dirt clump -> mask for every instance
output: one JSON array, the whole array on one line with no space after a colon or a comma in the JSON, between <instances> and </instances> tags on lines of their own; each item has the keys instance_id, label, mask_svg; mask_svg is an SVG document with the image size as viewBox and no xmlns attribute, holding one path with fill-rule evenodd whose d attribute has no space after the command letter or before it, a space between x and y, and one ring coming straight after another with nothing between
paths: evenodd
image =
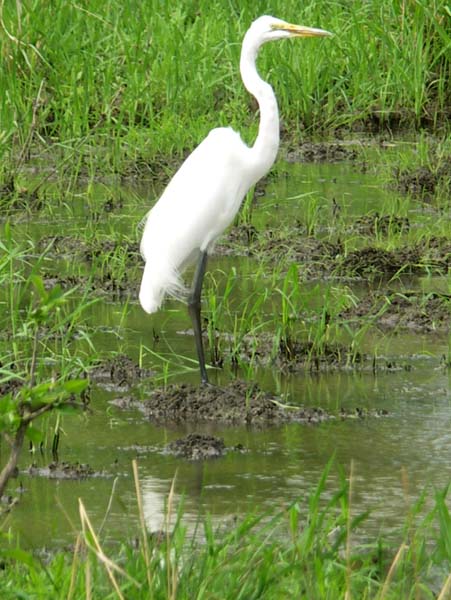
<instances>
[{"instance_id":1,"label":"dirt clump","mask_svg":"<svg viewBox=\"0 0 451 600\"><path fill-rule=\"evenodd\" d=\"M279 368L285 372L292 372L304 368L309 368L310 371L318 371L329 370L331 367L336 368L342 368L351 364L354 365L364 363L365 357L361 353L352 351L346 347L339 344L331 344L327 343L320 345L316 345L310 341L281 340L275 362Z\"/></svg>"},{"instance_id":2,"label":"dirt clump","mask_svg":"<svg viewBox=\"0 0 451 600\"><path fill-rule=\"evenodd\" d=\"M45 467L40 467L35 464L30 465L26 471L30 476L38 476L53 479L64 479L79 480L87 478L87 477L100 476L100 473L96 473L88 464L60 462L53 462Z\"/></svg>"},{"instance_id":3,"label":"dirt clump","mask_svg":"<svg viewBox=\"0 0 451 600\"><path fill-rule=\"evenodd\" d=\"M47 271L42 271L40 274L43 280L44 286L47 291L58 285L62 288L67 290L71 289L80 285L84 287L88 286L88 280L87 276L56 273L52 273Z\"/></svg>"},{"instance_id":4,"label":"dirt clump","mask_svg":"<svg viewBox=\"0 0 451 600\"><path fill-rule=\"evenodd\" d=\"M228 229L226 234L221 239L215 247L215 253L223 255L231 255L235 256L240 255L245 256L253 253L253 247L258 238L259 232L254 225L243 223L245 224L236 225Z\"/></svg>"},{"instance_id":5,"label":"dirt clump","mask_svg":"<svg viewBox=\"0 0 451 600\"><path fill-rule=\"evenodd\" d=\"M128 263L139 260L142 261L139 249L139 243L136 241L131 241L123 239L115 240L104 239L104 240L97 241L86 248L84 254L84 259L91 263L95 258L102 257L102 258L114 255L119 253L125 256Z\"/></svg>"},{"instance_id":6,"label":"dirt clump","mask_svg":"<svg viewBox=\"0 0 451 600\"><path fill-rule=\"evenodd\" d=\"M213 422L236 426L250 426L258 428L276 426L289 423L318 424L330 420L348 418L360 418L386 415L385 411L356 408L348 410L339 406L334 414L318 407L306 407L285 403L279 398L262 391L256 383L247 383L243 381L234 381L223 387L210 385L204 386L197 386L185 384L177 385L170 385L163 389L156 389L143 401L139 401L129 396L111 400L111 404L125 410L138 409L150 420L157 423L188 423ZM202 454L203 450L191 452L190 447L196 447L196 441L207 448L207 453L214 454L218 448L210 450L210 441L194 437L189 439L186 444L180 444L182 454ZM236 446L234 450L243 450L242 446Z\"/></svg>"},{"instance_id":7,"label":"dirt clump","mask_svg":"<svg viewBox=\"0 0 451 600\"><path fill-rule=\"evenodd\" d=\"M119 239L115 240L107 239L95 239L88 241L75 236L63 235L51 235L42 237L37 243L38 250L42 251L48 247L51 252L61 256L79 256L81 260L91 263L94 259L98 258L107 259L116 255L124 255L127 260L128 264L134 264L141 260L138 242L125 239Z\"/></svg>"},{"instance_id":8,"label":"dirt clump","mask_svg":"<svg viewBox=\"0 0 451 600\"><path fill-rule=\"evenodd\" d=\"M299 224L288 233L270 229L266 230L256 237L251 246L251 254L261 257L267 257L275 261L297 262L303 265L303 270L310 274L326 273L332 271L338 258L343 252L343 244L339 241L325 240L306 235Z\"/></svg>"},{"instance_id":9,"label":"dirt clump","mask_svg":"<svg viewBox=\"0 0 451 600\"><path fill-rule=\"evenodd\" d=\"M138 365L128 356L124 354L119 354L94 366L90 371L90 379L98 383L107 383L115 389L120 389L124 387L129 388L137 383L142 379L152 377L153 371L143 368Z\"/></svg>"},{"instance_id":10,"label":"dirt clump","mask_svg":"<svg viewBox=\"0 0 451 600\"><path fill-rule=\"evenodd\" d=\"M23 210L30 211L32 210L37 211L42 209L44 205L44 201L38 193L37 189L30 190L26 188L16 188L14 178L11 178L2 185L0 185L0 207L5 211L16 211Z\"/></svg>"},{"instance_id":11,"label":"dirt clump","mask_svg":"<svg viewBox=\"0 0 451 600\"><path fill-rule=\"evenodd\" d=\"M425 297L415 292L394 293L390 292L384 293L380 292L361 299L357 305L349 308L341 313L340 318L351 319L373 318L378 326L383 329L390 329L401 328L421 332L430 332L440 330L449 330L450 326L451 306L451 296L444 294L432 293Z\"/></svg>"},{"instance_id":12,"label":"dirt clump","mask_svg":"<svg viewBox=\"0 0 451 600\"><path fill-rule=\"evenodd\" d=\"M59 255L68 256L80 255L86 251L87 247L87 242L77 237L66 235L48 235L48 236L41 237L37 243L37 249L41 252L48 248L49 251L53 251Z\"/></svg>"},{"instance_id":13,"label":"dirt clump","mask_svg":"<svg viewBox=\"0 0 451 600\"><path fill-rule=\"evenodd\" d=\"M370 246L350 252L343 258L338 268L339 272L347 275L351 274L366 277L385 275L391 276L400 271L412 273L419 270L420 254L418 248L403 248L391 251L380 248Z\"/></svg>"},{"instance_id":14,"label":"dirt clump","mask_svg":"<svg viewBox=\"0 0 451 600\"><path fill-rule=\"evenodd\" d=\"M325 276L334 276L350 278L368 278L384 276L391 277L397 273L410 274L432 269L438 272L448 271L451 266L451 242L445 237L433 237L416 244L405 245L389 250L368 241L366 246L345 251L345 245L340 237L336 239L323 239L307 233L305 226L299 222L294 222L289 229L271 229L259 230L251 226L231 230L216 247L217 254L239 254L254 257L261 261L287 264L296 263L300 265L300 271L305 278L319 278ZM408 233L410 226L409 218L375 214L360 217L354 221L350 227L351 233L357 232L361 235L376 237L380 235L403 234Z\"/></svg>"},{"instance_id":15,"label":"dirt clump","mask_svg":"<svg viewBox=\"0 0 451 600\"><path fill-rule=\"evenodd\" d=\"M344 345L331 343L317 344L311 341L303 341L288 337L280 339L276 345L274 336L262 334L257 337L250 336L244 339L240 352L240 360L247 362L252 360L265 367L272 366L285 373L291 373L302 370L317 372L347 368L363 363L367 358L362 354L354 351Z\"/></svg>"},{"instance_id":16,"label":"dirt clump","mask_svg":"<svg viewBox=\"0 0 451 600\"><path fill-rule=\"evenodd\" d=\"M327 162L331 163L345 161L355 161L358 157L358 152L355 147L351 147L350 145L336 142L332 143L327 143L321 142L319 143L305 142L295 149L289 150L286 155L287 162Z\"/></svg>"},{"instance_id":17,"label":"dirt clump","mask_svg":"<svg viewBox=\"0 0 451 600\"><path fill-rule=\"evenodd\" d=\"M102 273L95 273L93 278L80 274L72 275L46 271L41 272L41 276L43 280L45 288L48 290L57 285L61 286L65 290L71 290L78 287L84 290L89 289L91 294L97 296L103 296L107 295L110 298L121 299L131 294L136 296L139 288L139 280L128 273L125 273L119 278L106 267Z\"/></svg>"},{"instance_id":18,"label":"dirt clump","mask_svg":"<svg viewBox=\"0 0 451 600\"><path fill-rule=\"evenodd\" d=\"M436 173L433 173L428 167L417 167L419 168L404 170L396 170L394 174L397 189L404 193L408 193L415 196L433 195L439 179Z\"/></svg>"},{"instance_id":19,"label":"dirt clump","mask_svg":"<svg viewBox=\"0 0 451 600\"><path fill-rule=\"evenodd\" d=\"M5 396L10 393L14 396L24 385L23 379L15 378L11 378L0 383L0 396ZM0 367L2 366L0 362Z\"/></svg>"},{"instance_id":20,"label":"dirt clump","mask_svg":"<svg viewBox=\"0 0 451 600\"><path fill-rule=\"evenodd\" d=\"M240 381L235 381L223 387L210 385L205 386L181 385L170 385L166 388L154 390L147 399L142 402L133 401L131 406L139 408L149 420L160 422L206 422L211 421L239 425L267 426L291 422L318 423L333 417L321 408L305 408L297 406L289 407L283 405L279 399L261 390L257 384Z\"/></svg>"},{"instance_id":21,"label":"dirt clump","mask_svg":"<svg viewBox=\"0 0 451 600\"><path fill-rule=\"evenodd\" d=\"M221 457L226 453L226 447L223 439L209 435L192 433L183 438L174 441L168 444L166 448L168 452L176 456L190 460L202 460Z\"/></svg>"},{"instance_id":22,"label":"dirt clump","mask_svg":"<svg viewBox=\"0 0 451 600\"><path fill-rule=\"evenodd\" d=\"M425 298L420 298L416 293L408 294L396 294L390 301L390 309L380 317L380 324L384 327L388 327L399 326L411 330L425 332L441 329L449 330L451 311L451 306L450 297L447 295L431 293Z\"/></svg>"},{"instance_id":23,"label":"dirt clump","mask_svg":"<svg viewBox=\"0 0 451 600\"><path fill-rule=\"evenodd\" d=\"M376 213L360 216L362 217L357 218L352 227L352 229L361 234L371 236L375 236L379 234L385 235L399 233L403 233L409 231L410 227L409 219L406 217L401 217L394 215L380 215L377 211Z\"/></svg>"},{"instance_id":24,"label":"dirt clump","mask_svg":"<svg viewBox=\"0 0 451 600\"><path fill-rule=\"evenodd\" d=\"M434 169L429 166L422 166L404 169L396 168L393 174L396 189L404 193L427 200L431 199L439 186L444 185L451 192L451 160L448 159L441 162L439 166Z\"/></svg>"},{"instance_id":25,"label":"dirt clump","mask_svg":"<svg viewBox=\"0 0 451 600\"><path fill-rule=\"evenodd\" d=\"M429 241L424 254L424 262L429 265L432 269L436 269L440 271L447 270L451 267L451 242L449 238L445 237L437 237L433 236Z\"/></svg>"}]
</instances>

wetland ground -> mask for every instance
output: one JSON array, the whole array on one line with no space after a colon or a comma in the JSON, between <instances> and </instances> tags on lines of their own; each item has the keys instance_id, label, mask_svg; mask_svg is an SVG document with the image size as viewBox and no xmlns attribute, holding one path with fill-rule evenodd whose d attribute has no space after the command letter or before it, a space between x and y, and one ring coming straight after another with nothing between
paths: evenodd
<instances>
[{"instance_id":1,"label":"wetland ground","mask_svg":"<svg viewBox=\"0 0 451 600\"><path fill-rule=\"evenodd\" d=\"M180 490L187 494L188 522L201 510L215 510L217 518L230 512L229 494L241 496L239 513L263 497L266 506L307 489L334 451L345 466L354 461L362 486L356 508L373 508L374 517L367 524L371 532L386 523L393 530L402 497L401 466L412 479L411 499L428 483L442 481L446 439L441 432L448 421L449 317L449 218L437 194L447 193L445 170L434 198L397 189L397 166L409 155L416 173L415 158L421 144L392 139L388 145L367 137L343 144L331 141L332 155L325 150L327 142L307 143L308 152L299 151L300 162L279 160L275 171L246 202L236 223L219 242L208 272L203 303L205 345L215 387L199 388L192 332L183 304L169 299L161 312L150 319L141 312L136 300L142 264L138 249L138 223L146 209L140 188L114 190L104 185L90 192L89 206L69 209L64 205L48 210L11 209L16 219L14 245L33 249L42 256L39 271L47 294L57 285L70 294L66 303L71 311L83 296L91 300L82 320L63 324L65 345L74 352L90 382L90 401L82 417L66 417L59 423L58 456L23 455L19 476L22 501L9 518L19 530L33 506L27 501L59 479L63 503L70 502L72 480L99 513L116 477L120 478L116 517L111 516L113 537L129 519L119 508L130 494L130 458L139 456L150 528L161 529L165 484L178 463ZM42 525L53 533L46 543L57 544L66 539L65 527L49 505L47 514L40 503L41 524L25 534L32 546L42 536ZM412 435L420 448L432 435L441 457L433 468L411 446ZM193 466L202 457L216 457L215 466ZM59 339L48 327L39 334L48 341ZM112 205L99 219L97 206ZM3 333L5 344L13 338L8 326ZM441 424L434 433L434 414L440 414ZM225 448L243 448L243 452L225 452ZM6 386L20 385L12 377ZM267 487L274 478L285 481ZM56 224L64 222L64 234Z\"/></svg>"},{"instance_id":2,"label":"wetland ground","mask_svg":"<svg viewBox=\"0 0 451 600\"><path fill-rule=\"evenodd\" d=\"M199 590L228 589L236 581L249 581L249 598L271 589L274 597L329 597L427 598L447 596L451 563L448 496L451 410L451 285L449 8L445 1L303 4L304 21L338 32L329 45L267 48L258 66L275 88L280 102L282 143L279 159L271 173L248 195L233 226L221 237L209 265L203 297L203 331L213 388L200 389L192 332L183 303L169 299L158 314L148 318L136 302L142 266L138 245L143 218L180 162L213 125L231 124L251 141L259 119L237 75L240 40L255 11L255 3L181 3L175 7L144 3L91 2L89 8L61 1L56 11L43 11L40 2L3 3L0 9L1 44L0 105L0 399L1 465L15 435L32 415L19 463L7 488L0 531L0 590L14 598L14 585L48 597L84 597L93 579L93 597L110 594L111 577L99 573L103 554L87 546L96 538L114 553L121 544L119 563L142 582L154 572L155 597L195 597ZM270 12L297 21L298 4L273 0ZM139 597L141 587L122 573L125 597ZM201 538L201 547L192 553L185 540ZM134 459L139 461L139 484L131 471ZM279 510L284 524L279 530L273 516ZM152 543L152 558L143 550Z\"/></svg>"}]
</instances>

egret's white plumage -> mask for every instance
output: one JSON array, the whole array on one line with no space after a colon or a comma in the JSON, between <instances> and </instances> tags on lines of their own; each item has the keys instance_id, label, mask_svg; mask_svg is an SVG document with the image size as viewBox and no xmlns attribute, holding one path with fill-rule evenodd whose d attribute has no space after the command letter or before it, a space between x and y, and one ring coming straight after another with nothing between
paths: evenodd
<instances>
[{"instance_id":1,"label":"egret's white plumage","mask_svg":"<svg viewBox=\"0 0 451 600\"><path fill-rule=\"evenodd\" d=\"M243 174L242 164L247 164L250 150L241 140L239 134L228 128L219 128L213 130L185 161L170 182L157 203L147 217L141 243L141 252L146 262L140 292L140 302L146 312L151 313L158 309L166 292L175 295L183 290L180 274L186 265L195 260L199 251L209 251L216 239L234 218L244 196L251 185L250 176L233 178L230 173Z\"/></svg>"},{"instance_id":2,"label":"egret's white plumage","mask_svg":"<svg viewBox=\"0 0 451 600\"><path fill-rule=\"evenodd\" d=\"M243 40L240 69L244 85L257 100L260 108L260 124L258 136L254 145L250 148L242 141L240 135L230 128L218 128L213 130L185 161L172 179L156 204L148 214L141 242L141 252L145 261L145 267L139 297L142 306L146 312L151 313L159 309L165 294L179 294L184 288L180 275L186 265L195 260L199 251L211 251L215 240L233 220L247 192L270 168L275 160L279 144L279 122L277 102L271 86L259 77L255 64L259 47L267 41L296 36L322 36L330 34L322 30L291 25L275 17L263 16L252 23Z\"/></svg>"},{"instance_id":3,"label":"egret's white plumage","mask_svg":"<svg viewBox=\"0 0 451 600\"><path fill-rule=\"evenodd\" d=\"M257 100L260 112L259 132L253 146L249 147L242 141L240 135L229 128L218 128L213 130L185 161L172 179L156 204L148 214L141 241L141 250L145 263L139 298L142 306L146 312L151 313L158 310L166 294L182 295L184 290L181 274L185 266L200 256L188 305L192 319L202 381L208 382L204 358L200 322L200 296L207 254L211 252L215 241L234 218L247 192L271 167L276 157L279 144L279 119L277 101L271 86L261 79L256 69L256 59L260 46L268 41L291 37L309 37L330 35L327 31L290 24L270 16L262 16L252 23L243 40L240 63L241 77L246 88Z\"/></svg>"}]
</instances>

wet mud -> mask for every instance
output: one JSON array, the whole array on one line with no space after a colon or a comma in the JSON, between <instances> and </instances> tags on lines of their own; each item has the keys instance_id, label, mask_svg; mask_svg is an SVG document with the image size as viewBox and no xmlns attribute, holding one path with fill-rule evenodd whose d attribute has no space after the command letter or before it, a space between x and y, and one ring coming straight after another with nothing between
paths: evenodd
<instances>
[{"instance_id":1,"label":"wet mud","mask_svg":"<svg viewBox=\"0 0 451 600\"><path fill-rule=\"evenodd\" d=\"M403 248L396 250L387 250L372 246L368 246L361 249L349 252L340 262L337 266L336 273L346 276L356 276L368 278L374 277L385 276L391 277L397 273L409 274L421 271L421 256L420 251L417 247L407 248Z\"/></svg>"},{"instance_id":2,"label":"wet mud","mask_svg":"<svg viewBox=\"0 0 451 600\"><path fill-rule=\"evenodd\" d=\"M440 187L446 191L451 193L451 159L442 161L436 157L431 159L431 166L422 166L403 169L398 168L394 170L393 176L394 186L400 192L409 194L427 201L431 199Z\"/></svg>"},{"instance_id":3,"label":"wet mud","mask_svg":"<svg viewBox=\"0 0 451 600\"><path fill-rule=\"evenodd\" d=\"M426 239L420 244L403 244L399 247L388 250L381 247L380 236L406 232L411 228L408 218L376 214L356 219L349 229L361 235L365 243L361 248L346 251L344 244L339 236L335 239L333 233L328 240L307 234L302 224L295 224L289 229L267 229L260 231L249 225L235 227L228 231L223 240L219 242L216 249L218 254L246 255L261 261L278 262L285 264L297 263L304 278L319 279L325 276L330 277L368 278L384 276L391 277L397 273L404 274L416 274L433 272L446 274L451 264L451 242L445 238L434 238Z\"/></svg>"},{"instance_id":4,"label":"wet mud","mask_svg":"<svg viewBox=\"0 0 451 600\"><path fill-rule=\"evenodd\" d=\"M12 177L6 180L0 187L0 208L5 212L24 211L37 211L42 209L45 203L37 189L16 188L15 179Z\"/></svg>"},{"instance_id":5,"label":"wet mud","mask_svg":"<svg viewBox=\"0 0 451 600\"><path fill-rule=\"evenodd\" d=\"M333 413L321 408L304 407L291 404L284 404L281 399L264 392L257 384L240 381L234 381L226 386L196 386L184 384L178 385L170 385L166 388L153 390L145 400L138 401L130 397L119 398L110 402L120 409L139 409L147 419L158 424L165 423L185 423L214 422L237 426L267 427L290 423L318 424L328 420L340 418L362 418L368 416L380 416L384 413L366 411L362 409L350 411L340 408Z\"/></svg>"},{"instance_id":6,"label":"wet mud","mask_svg":"<svg viewBox=\"0 0 451 600\"><path fill-rule=\"evenodd\" d=\"M96 477L105 476L104 474L94 471L88 464L60 462L53 462L46 466L42 467L35 464L30 465L26 471L29 476L42 477L50 479L60 479L81 480L90 477Z\"/></svg>"},{"instance_id":7,"label":"wet mud","mask_svg":"<svg viewBox=\"0 0 451 600\"><path fill-rule=\"evenodd\" d=\"M270 229L259 231L246 225L232 228L218 244L216 248L218 254L248 255L262 261L275 261L289 264L293 262L299 263L303 271L311 277L320 276L333 271L339 258L345 249L340 241L326 240L307 235L302 225L295 225L290 230Z\"/></svg>"},{"instance_id":8,"label":"wet mud","mask_svg":"<svg viewBox=\"0 0 451 600\"><path fill-rule=\"evenodd\" d=\"M226 453L226 446L223 439L209 435L192 433L183 438L173 441L166 446L167 452L181 458L192 460L204 460L214 458L218 458L222 456Z\"/></svg>"},{"instance_id":9,"label":"wet mud","mask_svg":"<svg viewBox=\"0 0 451 600\"><path fill-rule=\"evenodd\" d=\"M126 239L110 240L112 239L87 240L76 236L56 235L42 237L37 243L37 249L42 253L45 249L48 255L54 258L68 257L71 258L75 257L88 263L92 263L96 258L100 258L104 261L116 255L118 255L127 260L127 263L133 263L142 260L139 249L139 242Z\"/></svg>"},{"instance_id":10,"label":"wet mud","mask_svg":"<svg viewBox=\"0 0 451 600\"><path fill-rule=\"evenodd\" d=\"M331 143L320 142L316 143L310 142L305 142L295 149L289 149L286 154L285 159L289 162L326 162L333 163L345 161L356 161L359 157L359 153L354 144L346 143L336 141Z\"/></svg>"},{"instance_id":11,"label":"wet mud","mask_svg":"<svg viewBox=\"0 0 451 600\"><path fill-rule=\"evenodd\" d=\"M276 339L274 335L265 333L256 335L252 334L244 336L237 353L228 357L232 363L252 363L259 366L275 368L285 374L301 371L321 372L354 368L366 362L366 356L342 344L334 343L320 343L316 344L310 341L302 341L294 338Z\"/></svg>"},{"instance_id":12,"label":"wet mud","mask_svg":"<svg viewBox=\"0 0 451 600\"><path fill-rule=\"evenodd\" d=\"M356 218L347 228L348 233L361 235L366 244L359 248L347 250L341 236L334 233L333 225L328 239L309 234L302 223L296 222L288 228L267 228L260 230L252 224L244 224L231 227L217 243L215 250L217 255L249 256L260 261L279 262L288 265L294 262L298 264L303 278L318 279L325 277L354 278L391 277L396 274L428 273L432 271L446 274L451 266L451 244L448 239L433 237L423 240L421 244L403 244L398 248L384 249L381 245L380 236L407 233L411 226L408 218L376 213ZM81 274L73 275L56 271L44 271L42 275L47 289L59 283L65 290L78 285L89 290L95 295L106 295L121 299L128 295L137 296L142 270L142 259L139 253L138 242L103 241L86 243L69 236L52 236L41 240L38 247L42 249L50 246L49 254L53 257L79 257L88 267L96 260L103 259L102 268L94 270L91 276ZM115 256L119 251L128 268L119 274L115 266ZM332 202L330 208L332 225L334 207Z\"/></svg>"},{"instance_id":13,"label":"wet mud","mask_svg":"<svg viewBox=\"0 0 451 600\"><path fill-rule=\"evenodd\" d=\"M425 333L436 331L449 331L451 323L451 296L446 294L432 293L424 297L416 292L386 293L377 292L361 299L357 305L344 311L340 314L340 318L353 320L372 319L375 326L385 330L404 329Z\"/></svg>"},{"instance_id":14,"label":"wet mud","mask_svg":"<svg viewBox=\"0 0 451 600\"><path fill-rule=\"evenodd\" d=\"M128 356L124 354L118 354L118 355L100 362L92 367L89 372L90 379L94 382L107 388L113 390L127 389L135 385L142 380L150 378L154 374L152 370L143 368L138 365Z\"/></svg>"},{"instance_id":15,"label":"wet mud","mask_svg":"<svg viewBox=\"0 0 451 600\"><path fill-rule=\"evenodd\" d=\"M407 217L375 212L358 217L343 227L340 216L340 206L332 199L325 209L330 215L327 238L323 229L308 230L305 223L296 220L288 226L260 229L255 224L245 223L231 227L217 245L216 254L249 256L259 261L271 263L298 264L302 281L331 279L372 282L377 281L378 292L372 293L339 315L340 319L351 320L373 319L375 325L384 329L402 328L421 331L449 328L449 301L444 295L395 294L389 289L389 280L397 275L430 273L446 275L451 267L451 242L445 238L424 238L421 245L403 242L398 248L385 249L382 237L408 233L412 225ZM94 295L105 295L117 299L137 296L142 266L138 240L81 239L63 235L42 238L37 246L41 251L46 247L51 257L77 257L89 267L102 261L102 269L94 269L91 277L53 272L43 273L47 289L57 284L70 288L79 285ZM339 345L324 345L319 347L297 340L282 341L274 353L274 335L269 341L263 338L243 340L239 358L245 361L256 360L257 364L279 367L285 373L304 369L321 370L363 365L367 358ZM285 144L287 161L316 162L360 161L362 155L357 143L336 142L306 142L295 148ZM434 194L438 186L449 184L451 161L443 161L435 170L425 167L395 171L396 186L401 192L420 195ZM91 378L115 389L127 388L152 373L143 374L123 358L123 362L104 366L91 374ZM111 197L98 209L104 213L120 209L122 200ZM115 256L125 257L126 271L119 275L114 265ZM269 174L255 191L257 197L272 178ZM358 244L347 244L346 234L358 240ZM238 358L230 356L232 363ZM221 359L215 365L222 365Z\"/></svg>"},{"instance_id":16,"label":"wet mud","mask_svg":"<svg viewBox=\"0 0 451 600\"><path fill-rule=\"evenodd\" d=\"M395 215L381 214L375 211L375 213L364 215L357 218L351 226L351 230L362 235L371 237L375 236L399 233L407 233L410 229L410 223L408 217L400 217Z\"/></svg>"},{"instance_id":17,"label":"wet mud","mask_svg":"<svg viewBox=\"0 0 451 600\"><path fill-rule=\"evenodd\" d=\"M73 275L65 269L41 270L40 275L43 279L45 287L49 289L56 285L60 285L65 290L77 287L90 291L91 295L101 296L105 295L117 299L122 299L130 294L136 295L139 288L142 264L138 242L126 240L95 240L87 241L73 236L58 235L42 237L37 243L38 252L46 251L46 256L57 261L64 259L78 264L81 270ZM118 264L128 265L123 269L117 269Z\"/></svg>"}]
</instances>

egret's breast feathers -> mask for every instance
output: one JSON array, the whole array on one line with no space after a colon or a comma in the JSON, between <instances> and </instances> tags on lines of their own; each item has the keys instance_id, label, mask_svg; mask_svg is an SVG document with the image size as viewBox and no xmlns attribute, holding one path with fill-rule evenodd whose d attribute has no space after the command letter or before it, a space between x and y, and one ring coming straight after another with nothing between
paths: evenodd
<instances>
[{"instance_id":1,"label":"egret's breast feathers","mask_svg":"<svg viewBox=\"0 0 451 600\"><path fill-rule=\"evenodd\" d=\"M142 254L146 260L150 260L152 256L166 254L175 266L183 264L196 248L205 249L229 224L238 210L245 194L252 184L252 173L248 172L247 166L251 163L249 155L250 150L242 141L239 135L230 128L217 128L212 131L184 162L167 187L158 202L148 215L141 247Z\"/></svg>"}]
</instances>

